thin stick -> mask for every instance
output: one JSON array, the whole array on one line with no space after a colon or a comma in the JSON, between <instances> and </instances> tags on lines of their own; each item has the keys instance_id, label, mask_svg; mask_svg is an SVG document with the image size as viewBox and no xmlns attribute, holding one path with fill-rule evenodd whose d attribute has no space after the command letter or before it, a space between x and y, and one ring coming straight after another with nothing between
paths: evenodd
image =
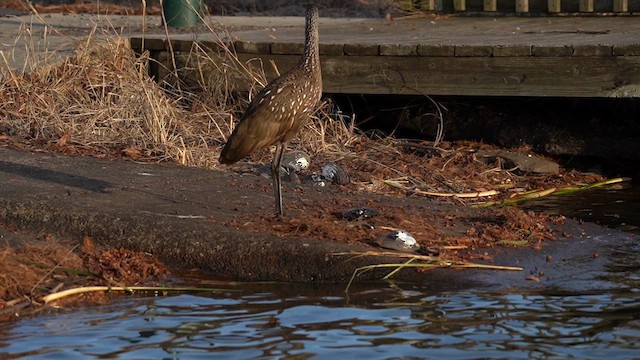
<instances>
[{"instance_id":1,"label":"thin stick","mask_svg":"<svg viewBox=\"0 0 640 360\"><path fill-rule=\"evenodd\" d=\"M166 292L170 291L181 292L193 292L216 291L228 291L229 289L200 288L194 287L179 287L175 288L157 287L147 287L143 286L137 287L121 287L99 286L89 286L87 287L83 287L65 290L63 291L47 295L42 298L45 304L47 304L53 301L72 295L91 292L110 291L123 291L127 292L140 291L151 291Z\"/></svg>"},{"instance_id":2,"label":"thin stick","mask_svg":"<svg viewBox=\"0 0 640 360\"><path fill-rule=\"evenodd\" d=\"M365 256L391 257L406 258L414 258L417 260L422 260L434 262L441 262L446 263L446 266L454 265L458 266L467 265L471 267L484 268L499 270L517 271L521 271L524 269L520 267L507 266L491 265L472 263L456 263L452 261L440 259L436 257L425 255L421 255L397 252L385 251L366 251L364 252L353 251L349 252L332 253L333 256L354 255L358 257Z\"/></svg>"},{"instance_id":3,"label":"thin stick","mask_svg":"<svg viewBox=\"0 0 640 360\"><path fill-rule=\"evenodd\" d=\"M480 192L460 193L447 193L433 192L425 191L417 189L412 189L403 185L399 184L397 180L392 180L388 179L383 181L383 183L396 188L411 192L417 194L430 196L445 197L468 198L485 197L497 195L500 193L495 190L489 190Z\"/></svg>"},{"instance_id":4,"label":"thin stick","mask_svg":"<svg viewBox=\"0 0 640 360\"><path fill-rule=\"evenodd\" d=\"M345 293L348 293L350 286L358 275L377 268L387 268L392 267L397 268L382 279L387 279L401 269L409 267L416 268L441 268L464 269L473 269L471 268L481 269L514 271L521 271L524 269L520 267L500 266L471 263L454 263L450 261L443 260L439 263L412 263L411 260L404 263L378 264L364 266L355 269L350 280L345 289Z\"/></svg>"},{"instance_id":5,"label":"thin stick","mask_svg":"<svg viewBox=\"0 0 640 360\"><path fill-rule=\"evenodd\" d=\"M383 276L383 280L387 280L388 279L396 273L403 269L406 265L408 265L412 263L412 262L416 260L415 256L414 258L409 259L408 261L404 263L405 265L405 266L401 266L395 269L388 274L384 277Z\"/></svg>"}]
</instances>

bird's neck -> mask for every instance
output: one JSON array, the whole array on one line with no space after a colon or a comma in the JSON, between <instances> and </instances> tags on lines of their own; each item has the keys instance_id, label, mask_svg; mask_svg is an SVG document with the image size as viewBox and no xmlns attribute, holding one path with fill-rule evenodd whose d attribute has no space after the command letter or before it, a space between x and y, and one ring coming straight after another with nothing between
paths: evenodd
<instances>
[{"instance_id":1,"label":"bird's neck","mask_svg":"<svg viewBox=\"0 0 640 360\"><path fill-rule=\"evenodd\" d=\"M305 28L305 42L304 53L301 61L302 61L305 68L310 71L315 71L319 66L319 46L318 23L318 12L317 8L313 7L307 10Z\"/></svg>"}]
</instances>

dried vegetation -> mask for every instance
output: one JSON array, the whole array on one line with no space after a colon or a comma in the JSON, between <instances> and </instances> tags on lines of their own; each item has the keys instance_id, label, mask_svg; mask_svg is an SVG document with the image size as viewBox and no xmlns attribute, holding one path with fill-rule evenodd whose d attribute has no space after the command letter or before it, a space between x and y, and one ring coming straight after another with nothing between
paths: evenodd
<instances>
[{"instance_id":1,"label":"dried vegetation","mask_svg":"<svg viewBox=\"0 0 640 360\"><path fill-rule=\"evenodd\" d=\"M16 314L34 313L46 308L35 306L43 303L43 296L62 290L89 285L117 286L124 284L128 286L158 284L159 281L165 281L165 277L168 273L165 267L150 255L124 249L106 249L95 246L92 240L86 236L81 247L58 239L48 234L37 238L25 238L25 242L11 246L5 244L0 247L0 322L15 318ZM83 302L104 302L108 296L104 292L88 294L63 300L64 304Z\"/></svg>"}]
</instances>

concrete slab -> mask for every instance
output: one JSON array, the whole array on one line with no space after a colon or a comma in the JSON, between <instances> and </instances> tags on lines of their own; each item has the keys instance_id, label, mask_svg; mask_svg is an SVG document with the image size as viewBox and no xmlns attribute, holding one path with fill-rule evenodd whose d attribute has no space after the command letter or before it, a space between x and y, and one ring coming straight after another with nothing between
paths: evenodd
<instances>
[{"instance_id":1,"label":"concrete slab","mask_svg":"<svg viewBox=\"0 0 640 360\"><path fill-rule=\"evenodd\" d=\"M36 63L41 65L43 61L54 62L73 54L79 42L85 39L95 30L95 34L98 39L105 34L119 34L126 36L131 33L140 34L143 23L150 28L159 28L160 22L160 17L124 16L98 16L86 14L47 14L33 15L0 16L0 51L13 69L27 71Z\"/></svg>"}]
</instances>

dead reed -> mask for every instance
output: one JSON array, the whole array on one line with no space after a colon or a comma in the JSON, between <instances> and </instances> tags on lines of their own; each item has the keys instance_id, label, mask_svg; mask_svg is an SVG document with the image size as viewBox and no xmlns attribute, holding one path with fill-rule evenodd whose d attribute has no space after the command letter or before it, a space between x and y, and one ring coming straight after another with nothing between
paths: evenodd
<instances>
[{"instance_id":1,"label":"dead reed","mask_svg":"<svg viewBox=\"0 0 640 360\"><path fill-rule=\"evenodd\" d=\"M98 37L94 36L78 46L73 56L51 64L45 62L27 72L15 72L7 65L3 69L0 81L0 125L8 135L21 142L46 145L56 144L78 149L90 149L98 151L116 151L128 148L140 148L141 157L151 157L162 160L171 159L183 164L189 164L191 160L187 145L194 145L189 123L183 120L189 115L147 76L145 56L138 57L127 47L124 39L117 37Z\"/></svg>"}]
</instances>

